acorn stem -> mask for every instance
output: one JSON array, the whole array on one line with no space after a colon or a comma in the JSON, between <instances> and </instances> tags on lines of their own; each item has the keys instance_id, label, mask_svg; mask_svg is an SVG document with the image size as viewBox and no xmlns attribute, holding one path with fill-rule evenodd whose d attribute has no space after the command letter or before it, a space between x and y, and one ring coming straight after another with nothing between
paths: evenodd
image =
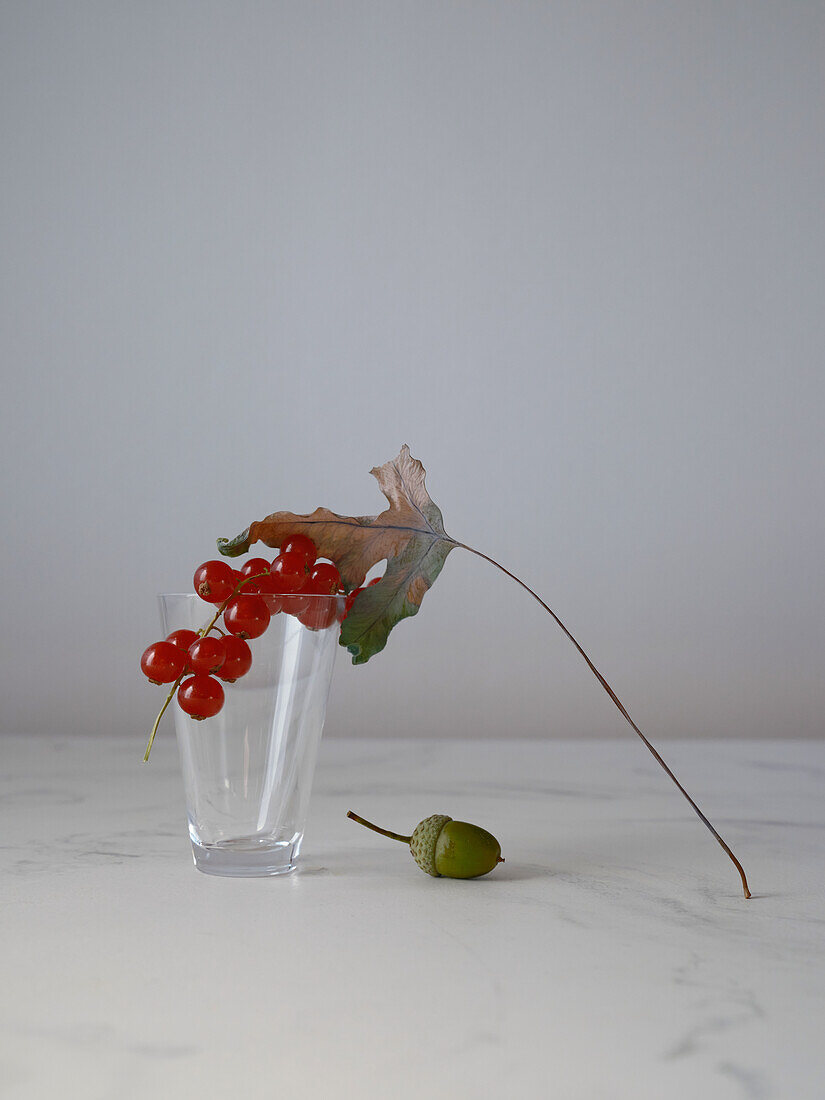
<instances>
[{"instance_id":1,"label":"acorn stem","mask_svg":"<svg viewBox=\"0 0 825 1100\"><path fill-rule=\"evenodd\" d=\"M406 836L389 831L379 827L356 814L352 811L347 811L347 817L380 834L401 842L407 844L411 842L413 836Z\"/></svg>"}]
</instances>

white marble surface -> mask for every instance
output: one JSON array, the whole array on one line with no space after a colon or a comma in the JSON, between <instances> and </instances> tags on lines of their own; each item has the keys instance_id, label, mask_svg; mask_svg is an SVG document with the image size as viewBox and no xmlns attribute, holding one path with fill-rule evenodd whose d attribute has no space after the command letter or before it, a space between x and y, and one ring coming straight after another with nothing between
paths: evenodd
<instances>
[{"instance_id":1,"label":"white marble surface","mask_svg":"<svg viewBox=\"0 0 825 1100\"><path fill-rule=\"evenodd\" d=\"M121 740L3 738L0 810L2 873L0 1095L5 1100L269 1099L620 1100L821 1100L825 1095L825 908L825 743L669 743L664 754L745 864L755 897L744 901L736 871L639 742L324 741L300 873L284 879L230 880L202 876L191 865L174 744L167 730L147 767L140 763L142 745ZM430 879L418 871L405 849L346 820L347 808L402 831L434 811L481 823L500 838L507 862L486 879L469 882Z\"/></svg>"}]
</instances>

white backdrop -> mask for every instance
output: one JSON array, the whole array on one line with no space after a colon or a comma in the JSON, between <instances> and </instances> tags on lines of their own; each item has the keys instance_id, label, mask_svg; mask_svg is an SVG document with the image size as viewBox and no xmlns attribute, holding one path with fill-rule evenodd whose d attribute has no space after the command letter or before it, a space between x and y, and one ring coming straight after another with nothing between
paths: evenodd
<instances>
[{"instance_id":1,"label":"white backdrop","mask_svg":"<svg viewBox=\"0 0 825 1100\"><path fill-rule=\"evenodd\" d=\"M252 2L4 2L0 48L4 549L2 730L131 736L138 755L160 696L139 675L139 653L158 633L155 591L184 589L215 543L276 508L377 512L383 501L367 471L408 443L429 470L428 485L452 535L493 555L532 584L564 617L653 740L670 736L821 736L823 732L823 467L825 7L821 4L737 2ZM371 664L353 669L342 652L332 694L329 735L632 735L553 622L524 593L486 564L456 550L416 619L401 624Z\"/></svg>"}]
</instances>

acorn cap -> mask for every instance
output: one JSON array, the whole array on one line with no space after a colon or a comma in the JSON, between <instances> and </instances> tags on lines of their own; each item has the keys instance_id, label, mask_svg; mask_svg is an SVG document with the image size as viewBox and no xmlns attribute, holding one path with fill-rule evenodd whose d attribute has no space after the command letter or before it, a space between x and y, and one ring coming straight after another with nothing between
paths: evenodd
<instances>
[{"instance_id":1,"label":"acorn cap","mask_svg":"<svg viewBox=\"0 0 825 1100\"><path fill-rule=\"evenodd\" d=\"M433 877L441 877L436 867L435 858L437 841L440 834L445 825L453 819L447 815L436 814L423 819L416 827L410 840L410 849L414 859L420 868Z\"/></svg>"}]
</instances>

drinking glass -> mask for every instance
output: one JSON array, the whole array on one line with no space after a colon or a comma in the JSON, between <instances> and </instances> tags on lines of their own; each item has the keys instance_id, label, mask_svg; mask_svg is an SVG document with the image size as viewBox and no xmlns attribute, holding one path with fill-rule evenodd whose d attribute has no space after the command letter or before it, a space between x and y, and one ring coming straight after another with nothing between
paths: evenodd
<instances>
[{"instance_id":1,"label":"drinking glass","mask_svg":"<svg viewBox=\"0 0 825 1100\"><path fill-rule=\"evenodd\" d=\"M278 611L261 637L249 641L253 665L248 673L233 683L224 683L225 701L222 710L212 718L196 722L172 702L195 867L206 874L249 877L285 874L295 869L300 852L316 758L324 723L345 597L308 595L303 601L323 601L316 622L328 621L323 608L334 606L336 613L330 626L310 630L294 614ZM199 631L210 621L216 609L194 594L164 594L159 597L164 635L182 628Z\"/></svg>"}]
</instances>

